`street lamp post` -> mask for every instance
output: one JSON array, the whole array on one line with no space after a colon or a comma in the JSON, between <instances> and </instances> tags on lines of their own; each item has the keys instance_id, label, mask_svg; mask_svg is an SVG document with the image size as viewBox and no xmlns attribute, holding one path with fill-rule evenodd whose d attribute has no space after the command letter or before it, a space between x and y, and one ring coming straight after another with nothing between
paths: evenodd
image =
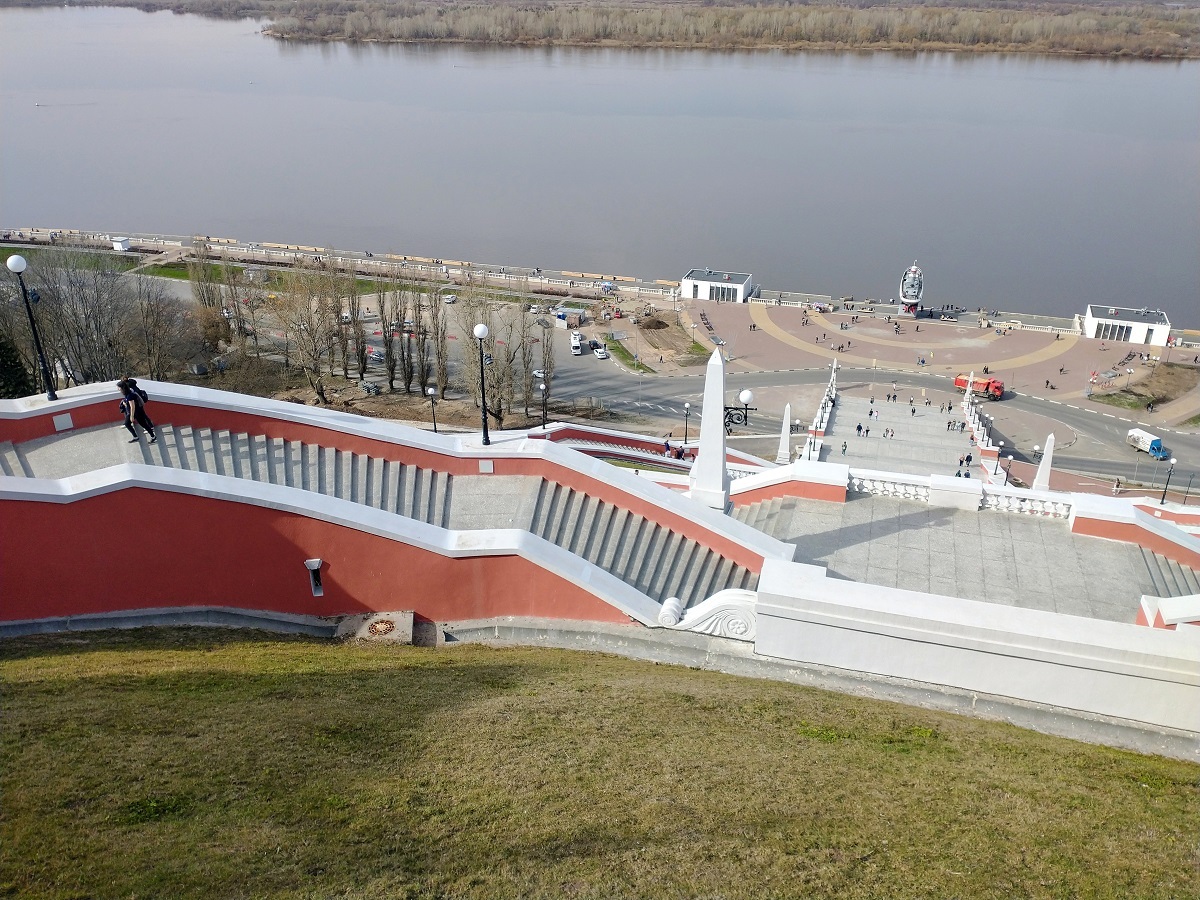
<instances>
[{"instance_id":1,"label":"street lamp post","mask_svg":"<svg viewBox=\"0 0 1200 900\"><path fill-rule=\"evenodd\" d=\"M1034 460L1038 460L1042 457L1040 445L1035 444L1033 450L1033 456Z\"/></svg>"},{"instance_id":2,"label":"street lamp post","mask_svg":"<svg viewBox=\"0 0 1200 900\"><path fill-rule=\"evenodd\" d=\"M1001 455L1004 447L1004 441L999 441L996 462L996 466L992 475L998 474L1000 470Z\"/></svg>"},{"instance_id":3,"label":"street lamp post","mask_svg":"<svg viewBox=\"0 0 1200 900\"><path fill-rule=\"evenodd\" d=\"M685 414L685 427L684 444L688 444L688 425L690 414L690 402L685 402L684 406Z\"/></svg>"},{"instance_id":4,"label":"street lamp post","mask_svg":"<svg viewBox=\"0 0 1200 900\"><path fill-rule=\"evenodd\" d=\"M542 426L545 432L547 425L547 384L543 382L539 384L539 389L541 393Z\"/></svg>"},{"instance_id":5,"label":"street lamp post","mask_svg":"<svg viewBox=\"0 0 1200 900\"><path fill-rule=\"evenodd\" d=\"M1012 464L1014 457L1012 454L1007 455L1008 465L1005 470L1005 474L1002 486L1007 486L1011 473Z\"/></svg>"},{"instance_id":6,"label":"street lamp post","mask_svg":"<svg viewBox=\"0 0 1200 900\"><path fill-rule=\"evenodd\" d=\"M1165 505L1165 499L1174 467L1177 461L1175 458L1171 458L1162 494L1160 501L1160 505Z\"/></svg>"},{"instance_id":7,"label":"street lamp post","mask_svg":"<svg viewBox=\"0 0 1200 900\"><path fill-rule=\"evenodd\" d=\"M486 401L486 381L484 365L484 341L488 336L489 330L486 324L480 323L473 328L473 335L477 338L479 349L479 355L481 403L482 440L484 446L490 445L487 417L488 413Z\"/></svg>"},{"instance_id":8,"label":"street lamp post","mask_svg":"<svg viewBox=\"0 0 1200 900\"><path fill-rule=\"evenodd\" d=\"M10 255L7 260L7 268L17 277L28 318L36 353L38 358L41 375L48 400L53 401L58 400L53 384L50 372L42 346L33 313L28 291L23 278L23 273L27 267L26 259L19 255Z\"/></svg>"},{"instance_id":9,"label":"street lamp post","mask_svg":"<svg viewBox=\"0 0 1200 900\"><path fill-rule=\"evenodd\" d=\"M434 433L438 433L438 430L436 418L436 395L437 391L435 387L431 386L426 389L426 393L429 398L431 405L431 409L433 428Z\"/></svg>"}]
</instances>

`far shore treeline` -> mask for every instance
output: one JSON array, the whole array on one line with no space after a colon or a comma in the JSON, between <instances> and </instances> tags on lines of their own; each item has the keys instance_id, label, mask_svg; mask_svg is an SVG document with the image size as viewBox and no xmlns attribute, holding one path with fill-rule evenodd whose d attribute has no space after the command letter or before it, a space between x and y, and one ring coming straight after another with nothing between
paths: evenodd
<instances>
[{"instance_id":1,"label":"far shore treeline","mask_svg":"<svg viewBox=\"0 0 1200 900\"><path fill-rule=\"evenodd\" d=\"M557 3L534 0L463 0L459 2L363 0L70 0L78 6L129 6L147 10L169 10L223 18L259 18L267 21L266 34L290 40L470 43L495 45L592 46L719 49L859 50L1017 52L1160 59L1200 57L1200 0L1154 4L1074 3L1061 0L982 0L952 4L911 0L808 5L777 0L749 4L714 0L578 0ZM0 0L0 6L62 6L62 0Z\"/></svg>"}]
</instances>

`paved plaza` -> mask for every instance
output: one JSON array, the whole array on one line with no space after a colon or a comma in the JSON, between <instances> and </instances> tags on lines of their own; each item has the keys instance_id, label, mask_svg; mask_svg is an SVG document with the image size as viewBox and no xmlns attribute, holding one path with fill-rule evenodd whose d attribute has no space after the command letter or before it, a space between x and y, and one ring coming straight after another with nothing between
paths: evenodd
<instances>
[{"instance_id":1,"label":"paved plaza","mask_svg":"<svg viewBox=\"0 0 1200 900\"><path fill-rule=\"evenodd\" d=\"M827 565L830 575L853 581L1000 604L1127 623L1134 621L1141 594L1158 594L1150 568L1156 563L1135 545L1072 534L1066 521L1008 514L949 510L918 502L878 496L850 494L846 504L794 499L786 501L773 529L775 537L797 545L796 562Z\"/></svg>"}]
</instances>

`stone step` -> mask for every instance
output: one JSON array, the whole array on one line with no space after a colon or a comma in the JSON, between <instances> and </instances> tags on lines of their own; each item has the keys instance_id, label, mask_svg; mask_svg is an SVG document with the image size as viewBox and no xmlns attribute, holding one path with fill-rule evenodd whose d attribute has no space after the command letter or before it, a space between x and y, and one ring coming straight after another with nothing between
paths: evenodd
<instances>
[{"instance_id":1,"label":"stone step","mask_svg":"<svg viewBox=\"0 0 1200 900\"><path fill-rule=\"evenodd\" d=\"M32 473L23 456L12 442L8 441L0 444L0 470L4 475L20 477L32 477Z\"/></svg>"}]
</instances>

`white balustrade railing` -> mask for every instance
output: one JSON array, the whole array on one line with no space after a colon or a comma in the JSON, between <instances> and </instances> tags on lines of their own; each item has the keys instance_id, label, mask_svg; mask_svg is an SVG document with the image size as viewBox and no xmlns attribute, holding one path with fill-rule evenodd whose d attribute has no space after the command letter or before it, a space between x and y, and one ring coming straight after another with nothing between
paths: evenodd
<instances>
[{"instance_id":1,"label":"white balustrade railing","mask_svg":"<svg viewBox=\"0 0 1200 900\"><path fill-rule=\"evenodd\" d=\"M926 476L915 476L903 474L851 468L849 472L849 480L848 491L858 493L862 493L928 502L930 494L930 478Z\"/></svg>"},{"instance_id":2,"label":"white balustrade railing","mask_svg":"<svg viewBox=\"0 0 1200 900\"><path fill-rule=\"evenodd\" d=\"M1064 519L1070 516L1072 505L1069 495L1059 494L1047 491L1034 491L1027 489L984 484L983 509L1025 515Z\"/></svg>"}]
</instances>

